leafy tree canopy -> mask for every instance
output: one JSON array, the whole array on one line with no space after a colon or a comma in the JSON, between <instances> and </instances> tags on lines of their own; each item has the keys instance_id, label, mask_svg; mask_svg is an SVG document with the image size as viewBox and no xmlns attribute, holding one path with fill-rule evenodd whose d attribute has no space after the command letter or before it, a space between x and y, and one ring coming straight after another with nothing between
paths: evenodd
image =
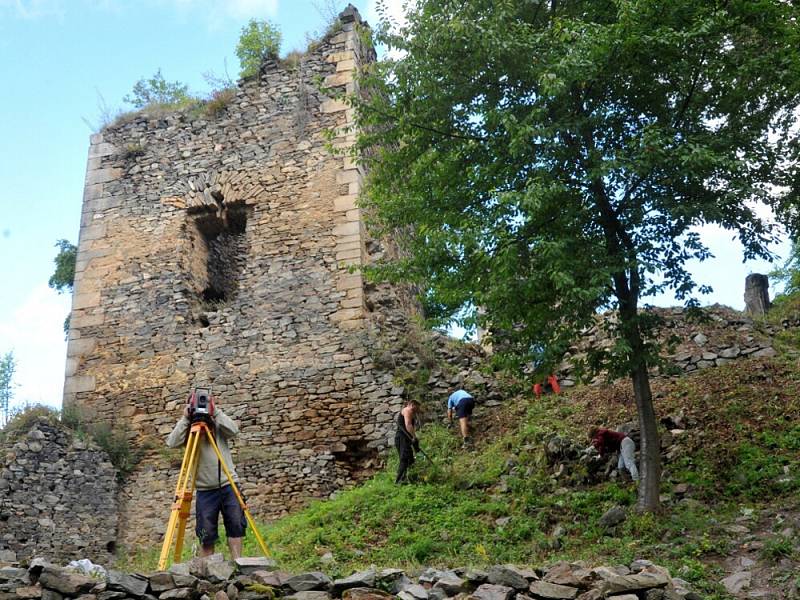
<instances>
[{"instance_id":1,"label":"leafy tree canopy","mask_svg":"<svg viewBox=\"0 0 800 600\"><path fill-rule=\"evenodd\" d=\"M149 79L141 78L134 86L131 94L124 96L123 101L132 105L138 109L153 105L176 105L185 104L193 100L188 90L188 86L179 82L169 82L165 80L160 69Z\"/></svg>"},{"instance_id":2,"label":"leafy tree canopy","mask_svg":"<svg viewBox=\"0 0 800 600\"><path fill-rule=\"evenodd\" d=\"M245 78L256 75L261 65L265 59L278 55L282 39L282 34L277 26L265 20L251 19L242 29L236 49L236 54L240 62L240 77Z\"/></svg>"},{"instance_id":3,"label":"leafy tree canopy","mask_svg":"<svg viewBox=\"0 0 800 600\"><path fill-rule=\"evenodd\" d=\"M739 237L746 258L771 256L768 246L780 233L755 210L762 203L775 208L790 228L797 229L798 143L795 112L800 104L800 6L779 0L730 0L723 2L632 0L601 2L586 0L419 0L400 31L383 30L378 39L402 58L384 60L362 76L362 88L374 90L367 99L355 102L361 132L357 148L370 173L362 202L374 233L392 237L399 245L398 259L373 269L376 276L413 282L425 290L424 301L432 318L474 326L481 321L504 334L501 347L512 365L538 359L543 369L553 364L601 308L617 309L616 346L594 356L593 367L631 376L640 417L644 481L640 488L640 504L647 509L658 506L659 444L647 371L658 351L648 340L650 322L638 312L640 299L668 289L688 304L705 288L694 281L685 263L711 257L697 227L714 222Z\"/></svg>"},{"instance_id":4,"label":"leafy tree canopy","mask_svg":"<svg viewBox=\"0 0 800 600\"><path fill-rule=\"evenodd\" d=\"M788 256L782 265L774 270L769 274L770 278L779 283L783 284L783 291L778 295L784 297L800 295L800 244L793 242Z\"/></svg>"},{"instance_id":5,"label":"leafy tree canopy","mask_svg":"<svg viewBox=\"0 0 800 600\"><path fill-rule=\"evenodd\" d=\"M71 292L74 284L76 258L77 254L77 247L65 239L60 239L54 246L60 250L54 259L55 267L55 271L48 281L48 286L55 289L60 293L66 291Z\"/></svg>"}]
</instances>

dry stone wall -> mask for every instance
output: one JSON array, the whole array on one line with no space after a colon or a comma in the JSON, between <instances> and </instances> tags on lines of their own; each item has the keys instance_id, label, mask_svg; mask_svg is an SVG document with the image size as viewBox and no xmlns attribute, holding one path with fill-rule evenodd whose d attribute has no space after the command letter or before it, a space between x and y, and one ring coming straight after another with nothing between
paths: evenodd
<instances>
[{"instance_id":1,"label":"dry stone wall","mask_svg":"<svg viewBox=\"0 0 800 600\"><path fill-rule=\"evenodd\" d=\"M70 431L41 419L20 439L0 449L0 561L4 557L22 561L37 555L56 560L88 558L96 562L108 563L115 548L118 518L116 470L105 452L93 444L74 436Z\"/></svg>"},{"instance_id":2,"label":"dry stone wall","mask_svg":"<svg viewBox=\"0 0 800 600\"><path fill-rule=\"evenodd\" d=\"M120 496L122 541L157 541L167 518L180 456L162 449L192 387L209 383L220 406L239 423L240 433L233 450L239 476L253 512L260 518L280 515L311 498L324 496L370 473L380 451L387 447L391 417L401 402L390 373L376 367L361 341L370 317L361 274L350 269L369 260L360 212L355 203L364 173L349 157L332 154L328 143L341 150L353 144L352 112L345 102L320 90L358 94L353 71L374 58L374 50L360 42L358 13L351 6L342 13L340 27L292 66L274 61L264 64L258 77L240 83L231 102L215 116L189 109L169 114L139 113L93 137L89 152L69 340L64 406L78 405L95 417L131 429L131 438L139 447L149 442L153 449L127 482Z\"/></svg>"},{"instance_id":3,"label":"dry stone wall","mask_svg":"<svg viewBox=\"0 0 800 600\"><path fill-rule=\"evenodd\" d=\"M735 360L750 357L774 357L773 339L777 331L776 327L739 311L720 305L714 305L697 312L678 307L649 309L651 313L660 318L662 323L658 338L667 351L666 358L670 374L700 370L729 363ZM566 356L558 370L562 385L573 386L579 377L574 364L585 357L587 348L612 348L613 342L605 328L605 324L614 322L614 316L605 315L598 319L598 325L588 329ZM602 375L595 378L595 383L605 381ZM655 369L652 375L658 375L659 371ZM786 327L794 325L787 323Z\"/></svg>"},{"instance_id":4,"label":"dry stone wall","mask_svg":"<svg viewBox=\"0 0 800 600\"><path fill-rule=\"evenodd\" d=\"M80 598L84 600L123 600L143 598L149 600L273 600L278 597L294 600L448 600L598 600L608 598L619 600L701 600L702 596L693 590L687 582L671 575L667 569L644 559L635 560L628 566L591 566L583 562L558 562L545 567L530 567L505 564L486 568L422 569L407 573L400 569L373 567L335 580L322 572L290 573L277 570L276 565L265 559L242 558L233 563L222 560L221 554L210 557L174 565L168 571L146 574L130 574L114 570L90 576L37 559L26 569L15 567L0 568L0 600L64 600L68 598Z\"/></svg>"}]
</instances>

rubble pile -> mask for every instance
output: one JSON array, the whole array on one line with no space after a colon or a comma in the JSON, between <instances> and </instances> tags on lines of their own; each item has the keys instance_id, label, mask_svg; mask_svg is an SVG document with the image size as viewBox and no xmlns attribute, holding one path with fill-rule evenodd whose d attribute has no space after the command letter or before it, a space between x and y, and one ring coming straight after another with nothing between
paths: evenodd
<instances>
[{"instance_id":1,"label":"rubble pile","mask_svg":"<svg viewBox=\"0 0 800 600\"><path fill-rule=\"evenodd\" d=\"M157 600L273 600L278 597L294 600L386 600L392 598L407 600L596 600L603 598L619 600L700 600L701 596L692 590L687 582L670 576L667 570L646 560L637 560L628 565L590 567L586 564L561 562L542 568L524 568L511 565L496 565L487 569L463 568L444 570L429 568L412 574L399 569L368 569L343 578L332 579L322 572L291 574L278 570L274 562L264 558L243 558L233 562L224 560L221 554L174 565L167 571L148 574L130 574L112 570L105 575L89 575L51 564L42 559L35 559L27 569L18 567L0 567L0 600Z\"/></svg>"}]
</instances>

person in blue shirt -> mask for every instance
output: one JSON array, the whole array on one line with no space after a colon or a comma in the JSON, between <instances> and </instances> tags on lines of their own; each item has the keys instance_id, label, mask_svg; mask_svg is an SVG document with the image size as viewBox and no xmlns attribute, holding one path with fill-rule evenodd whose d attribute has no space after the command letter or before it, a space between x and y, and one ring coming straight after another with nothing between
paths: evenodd
<instances>
[{"instance_id":1,"label":"person in blue shirt","mask_svg":"<svg viewBox=\"0 0 800 600\"><path fill-rule=\"evenodd\" d=\"M474 406L474 397L463 389L458 389L449 396L447 403L447 412L449 421L452 423L454 415L458 418L464 448L469 443L469 425Z\"/></svg>"}]
</instances>

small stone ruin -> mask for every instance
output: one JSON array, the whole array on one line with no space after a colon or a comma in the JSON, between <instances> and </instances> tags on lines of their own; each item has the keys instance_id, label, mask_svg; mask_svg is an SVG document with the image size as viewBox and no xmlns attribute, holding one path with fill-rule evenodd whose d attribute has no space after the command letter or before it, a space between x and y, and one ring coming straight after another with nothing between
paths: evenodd
<instances>
[{"instance_id":1,"label":"small stone ruin","mask_svg":"<svg viewBox=\"0 0 800 600\"><path fill-rule=\"evenodd\" d=\"M117 472L105 451L60 426L41 419L23 436L4 447L0 444L0 559L27 560L38 554L47 556L54 560L65 560L80 556L88 557L97 562L106 563L112 559L117 537L118 508L117 503Z\"/></svg>"}]
</instances>

